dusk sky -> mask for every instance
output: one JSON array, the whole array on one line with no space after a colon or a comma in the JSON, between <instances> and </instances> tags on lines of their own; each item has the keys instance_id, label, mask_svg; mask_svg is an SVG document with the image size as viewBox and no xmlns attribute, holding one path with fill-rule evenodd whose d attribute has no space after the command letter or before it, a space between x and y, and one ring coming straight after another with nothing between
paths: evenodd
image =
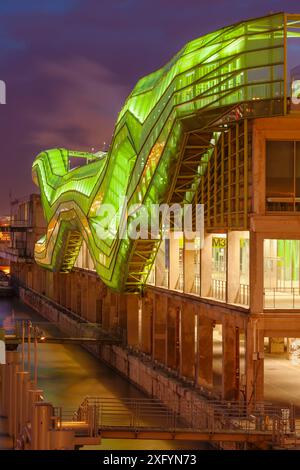
<instances>
[{"instance_id":1,"label":"dusk sky","mask_svg":"<svg viewBox=\"0 0 300 470\"><path fill-rule=\"evenodd\" d=\"M0 79L5 81L7 88L7 105L0 105L1 175L0 183L0 214L9 213L9 191L13 198L20 198L37 189L31 181L31 166L35 155L45 148L59 147L83 150L102 149L104 140L108 144L111 138L116 117L126 97L140 77L164 65L186 42L217 28L243 19L281 11L300 13L299 0L252 0L248 1L224 0L1 0L0 7L1 28L0 33Z\"/></svg>"}]
</instances>

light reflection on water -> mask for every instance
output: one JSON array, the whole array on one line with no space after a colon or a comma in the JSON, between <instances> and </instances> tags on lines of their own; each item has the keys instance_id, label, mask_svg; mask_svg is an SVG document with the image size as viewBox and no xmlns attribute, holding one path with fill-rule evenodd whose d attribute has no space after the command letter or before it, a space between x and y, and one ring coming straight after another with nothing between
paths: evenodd
<instances>
[{"instance_id":1,"label":"light reflection on water","mask_svg":"<svg viewBox=\"0 0 300 470\"><path fill-rule=\"evenodd\" d=\"M38 359L39 363L38 380L39 387L44 391L47 401L51 402L56 406L61 406L66 409L76 410L86 395L120 398L125 397L146 397L143 393L79 346L71 345L47 344L38 345ZM119 440L104 439L101 446L89 446L88 449L122 450L127 449L147 449L152 450L163 449L207 449L207 444L190 441L180 442L171 441ZM19 319L30 319L38 321L45 321L42 317L17 299L0 299L0 324L9 324L12 317Z\"/></svg>"}]
</instances>

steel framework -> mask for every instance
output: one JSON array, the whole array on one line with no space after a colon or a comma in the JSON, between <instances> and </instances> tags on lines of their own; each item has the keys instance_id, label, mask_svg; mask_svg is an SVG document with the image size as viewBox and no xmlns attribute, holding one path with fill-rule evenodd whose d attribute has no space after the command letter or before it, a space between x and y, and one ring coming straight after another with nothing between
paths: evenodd
<instances>
[{"instance_id":1,"label":"steel framework","mask_svg":"<svg viewBox=\"0 0 300 470\"><path fill-rule=\"evenodd\" d=\"M287 67L287 37L299 37L300 16L279 13L229 26L190 42L164 67L141 79L128 97L118 117L111 145L107 153L95 155L59 149L48 150L38 155L33 163L33 179L39 186L48 227L46 235L35 245L35 259L38 264L51 270L67 272L72 269L81 244L85 240L100 278L111 288L117 291L136 292L142 288L152 267L161 238L132 240L126 229L135 221L136 214L128 213L122 204L123 198L127 198L127 205L145 206L149 212L151 204L203 202L206 208L206 223L208 229L222 228L247 229L251 178L251 120L258 117L284 115L289 111ZM91 163L69 171L69 157L84 157ZM107 203L118 212L118 218L103 208Z\"/></svg>"}]
</instances>

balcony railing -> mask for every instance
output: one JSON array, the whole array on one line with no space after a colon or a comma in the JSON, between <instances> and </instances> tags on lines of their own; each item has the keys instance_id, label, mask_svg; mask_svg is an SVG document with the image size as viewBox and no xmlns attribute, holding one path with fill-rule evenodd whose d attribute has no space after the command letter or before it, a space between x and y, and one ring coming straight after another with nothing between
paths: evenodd
<instances>
[{"instance_id":1,"label":"balcony railing","mask_svg":"<svg viewBox=\"0 0 300 470\"><path fill-rule=\"evenodd\" d=\"M226 289L227 283L225 280L217 279L212 279L211 292L211 297L218 300L225 301L226 301Z\"/></svg>"},{"instance_id":2,"label":"balcony railing","mask_svg":"<svg viewBox=\"0 0 300 470\"><path fill-rule=\"evenodd\" d=\"M276 287L272 288L264 288L264 308L276 309L280 308L287 309L300 309L300 287Z\"/></svg>"}]
</instances>

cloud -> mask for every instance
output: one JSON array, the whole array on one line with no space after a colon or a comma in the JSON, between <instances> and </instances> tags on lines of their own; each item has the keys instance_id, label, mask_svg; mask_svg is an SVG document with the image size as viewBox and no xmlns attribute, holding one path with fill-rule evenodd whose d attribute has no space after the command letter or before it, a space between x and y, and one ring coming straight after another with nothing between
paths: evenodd
<instances>
[{"instance_id":1,"label":"cloud","mask_svg":"<svg viewBox=\"0 0 300 470\"><path fill-rule=\"evenodd\" d=\"M62 63L52 62L46 62L41 65L41 78L46 77L48 81L56 84L55 91L55 105L48 110L44 108L44 112L37 115L29 114L32 124L32 131L29 136L29 141L41 147L65 146L74 148L91 147L97 148L102 147L103 141L110 142L113 126L122 101L128 92L128 88L116 83L116 79L112 73L96 62L78 56Z\"/></svg>"}]
</instances>

